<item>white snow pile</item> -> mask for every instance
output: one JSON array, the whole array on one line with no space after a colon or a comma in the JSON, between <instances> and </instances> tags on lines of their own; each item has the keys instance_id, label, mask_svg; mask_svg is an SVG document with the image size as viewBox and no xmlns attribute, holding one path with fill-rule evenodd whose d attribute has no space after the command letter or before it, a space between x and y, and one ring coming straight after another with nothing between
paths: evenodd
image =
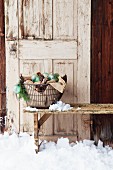
<instances>
[{"instance_id":1,"label":"white snow pile","mask_svg":"<svg viewBox=\"0 0 113 170\"><path fill-rule=\"evenodd\" d=\"M49 110L52 111L67 111L72 109L73 107L70 106L70 104L66 104L61 101L57 101L57 103L55 104L50 105Z\"/></svg>"},{"instance_id":2,"label":"white snow pile","mask_svg":"<svg viewBox=\"0 0 113 170\"><path fill-rule=\"evenodd\" d=\"M66 138L62 138L58 139L57 143L44 141L40 147L40 151L37 155L35 152L35 147L33 137L31 137L27 134L25 133L21 133L18 137L14 132L13 134L9 136L8 133L4 133L6 134L0 136L0 169L3 170L113 170L113 150L109 147L108 146L104 147L102 146L102 142L99 142L98 146L95 146L93 141L87 140L82 141L84 142L78 142L69 144L69 140Z\"/></svg>"},{"instance_id":3,"label":"white snow pile","mask_svg":"<svg viewBox=\"0 0 113 170\"><path fill-rule=\"evenodd\" d=\"M34 112L39 110L37 108L33 108L29 106L24 109L27 111L29 111Z\"/></svg>"}]
</instances>

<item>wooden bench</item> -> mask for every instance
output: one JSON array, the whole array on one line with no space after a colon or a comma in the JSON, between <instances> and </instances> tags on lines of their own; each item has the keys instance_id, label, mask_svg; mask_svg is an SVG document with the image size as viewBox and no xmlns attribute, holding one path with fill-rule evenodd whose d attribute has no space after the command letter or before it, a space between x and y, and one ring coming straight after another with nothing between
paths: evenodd
<instances>
[{"instance_id":1,"label":"wooden bench","mask_svg":"<svg viewBox=\"0 0 113 170\"><path fill-rule=\"evenodd\" d=\"M48 109L37 109L39 110L35 112L29 111L24 110L25 114L26 112L29 113L34 114L34 136L36 140L37 144L39 141L39 132L40 128L43 124L50 116L55 114L59 115L61 114L63 115L68 114L72 115L70 114L98 114L96 115L105 114L113 114L113 104L72 104L70 105L74 108L68 111L51 111ZM38 114L43 114L43 115L39 120L38 118ZM92 123L91 121L90 123Z\"/></svg>"}]
</instances>

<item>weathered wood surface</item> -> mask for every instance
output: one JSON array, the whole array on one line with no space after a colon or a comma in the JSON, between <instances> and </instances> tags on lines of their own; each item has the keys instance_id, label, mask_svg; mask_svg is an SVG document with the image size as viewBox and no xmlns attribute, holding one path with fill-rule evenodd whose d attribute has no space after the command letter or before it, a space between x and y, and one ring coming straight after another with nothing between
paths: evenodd
<instances>
[{"instance_id":1,"label":"weathered wood surface","mask_svg":"<svg viewBox=\"0 0 113 170\"><path fill-rule=\"evenodd\" d=\"M38 122L38 126L39 128L44 124L42 123L46 122L46 120L53 114L44 114L40 119Z\"/></svg>"},{"instance_id":2,"label":"weathered wood surface","mask_svg":"<svg viewBox=\"0 0 113 170\"><path fill-rule=\"evenodd\" d=\"M92 21L91 48L91 102L94 103L113 103L113 52L113 6L113 2L108 0L95 0L97 1L92 1ZM92 135L96 142L100 139L106 143L113 143L113 115L110 114L110 108L108 111L109 115L94 115L92 116L93 122L93 130L92 128L93 133Z\"/></svg>"},{"instance_id":3,"label":"weathered wood surface","mask_svg":"<svg viewBox=\"0 0 113 170\"><path fill-rule=\"evenodd\" d=\"M20 108L20 104L19 100L17 100L16 96L13 90L14 89L14 85L17 83L18 83L19 74L18 51L18 41L6 41L6 68L7 66L6 73L6 84L7 88L6 89L7 105L7 114L9 118L9 119L13 119L16 129L19 130L20 126L19 128L20 120L20 113L19 115ZM13 46L14 46L16 50L13 50Z\"/></svg>"},{"instance_id":4,"label":"weathered wood surface","mask_svg":"<svg viewBox=\"0 0 113 170\"><path fill-rule=\"evenodd\" d=\"M90 103L90 39L91 21L91 0L83 0L85 1L78 0L78 26L77 24L78 32L78 42L77 46L78 51L77 55L78 59L78 65L77 63L78 68L77 73L77 102L82 103Z\"/></svg>"},{"instance_id":5,"label":"weathered wood surface","mask_svg":"<svg viewBox=\"0 0 113 170\"><path fill-rule=\"evenodd\" d=\"M105 1L99 0L97 1L93 1L92 4L92 44L91 59L92 57L91 64L91 102L96 103L113 103L113 57L112 59L113 53L113 14L112 16L113 10L113 6L112 1L104 0Z\"/></svg>"},{"instance_id":6,"label":"weathered wood surface","mask_svg":"<svg viewBox=\"0 0 113 170\"><path fill-rule=\"evenodd\" d=\"M77 3L77 51L78 49L77 56L78 59L77 62L77 101L79 103L90 103L90 58L90 41L91 23L91 0L78 0ZM81 115L77 114L76 117L77 127L79 132L78 134L78 138L81 139L87 138L90 139L90 125L85 126L87 125L86 124L84 120L84 116L82 117ZM85 121L86 119L90 121L90 115L86 115L85 117Z\"/></svg>"},{"instance_id":7,"label":"weathered wood surface","mask_svg":"<svg viewBox=\"0 0 113 170\"><path fill-rule=\"evenodd\" d=\"M5 52L5 36L4 21L4 1L2 0L0 0L0 116L6 115L6 75L5 77L6 73L6 68L5 61L6 63Z\"/></svg>"},{"instance_id":8,"label":"weathered wood surface","mask_svg":"<svg viewBox=\"0 0 113 170\"><path fill-rule=\"evenodd\" d=\"M18 102L17 107L13 108L11 101L15 101L13 92L12 92L14 83L16 84L17 80L17 76L21 73L25 76L30 76L38 71L42 72L58 72L62 76L66 73L68 78L68 83L64 94L61 100L68 103L81 102L90 102L90 36L90 12L91 8L90 4L90 0L80 1L82 0L43 0L31 0L27 1L21 0L13 0L11 1L5 1L6 34L6 41L17 40L16 46L10 44L14 42L6 42L7 53L7 83L7 88L8 95L6 96L10 98L7 103L8 109L8 114L12 113L16 120L15 119L16 125L19 121L19 129L26 131L32 131L34 126L33 119L31 116L23 114L23 102ZM83 119L91 120L89 114L84 117L80 115L67 115L63 116L59 115L52 115L46 122L42 128L42 130L40 133L48 135L59 134L59 135L63 134L72 135L77 134L77 128L83 129L80 138L84 133L88 139L89 137L89 132L86 134L84 130L83 131L85 124ZM14 65L14 71L12 67L10 72L11 64ZM10 73L14 76L10 77ZM90 125L86 130L89 130ZM68 122L69 126L66 126ZM8 65L9 61L10 65Z\"/></svg>"},{"instance_id":9,"label":"weathered wood surface","mask_svg":"<svg viewBox=\"0 0 113 170\"><path fill-rule=\"evenodd\" d=\"M24 59L28 60L35 59L42 60L46 60L50 59L53 60L59 59L76 60L77 58L77 43L74 41L69 42L67 41L61 42L63 41L39 41L33 40L35 41L25 40L20 40L19 43L19 57L22 61ZM54 55L54 59L53 57Z\"/></svg>"},{"instance_id":10,"label":"weathered wood surface","mask_svg":"<svg viewBox=\"0 0 113 170\"><path fill-rule=\"evenodd\" d=\"M77 28L77 0L69 0L71 1L65 0L54 0L53 3L53 39L64 39L62 40L67 39L65 40L76 39L77 37L77 30L76 32Z\"/></svg>"},{"instance_id":11,"label":"weathered wood surface","mask_svg":"<svg viewBox=\"0 0 113 170\"><path fill-rule=\"evenodd\" d=\"M63 114L61 115L66 114L113 114L113 104L71 104L71 105L73 108L71 110L67 111L51 111L48 109L40 109L36 112L39 114L41 113L46 114ZM35 112L29 111L29 113L33 113ZM25 109L24 112L27 112Z\"/></svg>"},{"instance_id":12,"label":"weathered wood surface","mask_svg":"<svg viewBox=\"0 0 113 170\"><path fill-rule=\"evenodd\" d=\"M47 141L53 141L57 142L58 138L62 137L70 139L69 140L69 142L73 142L78 141L76 134L75 136L73 135L67 135L63 134L65 135L57 135L51 136L49 135L39 136L39 139L42 141L46 140ZM37 139L38 138L34 139L37 140Z\"/></svg>"},{"instance_id":13,"label":"weathered wood surface","mask_svg":"<svg viewBox=\"0 0 113 170\"><path fill-rule=\"evenodd\" d=\"M4 3L5 7L5 35L7 40L17 40L18 38L18 0L6 0L4 1L5 5Z\"/></svg>"},{"instance_id":14,"label":"weathered wood surface","mask_svg":"<svg viewBox=\"0 0 113 170\"><path fill-rule=\"evenodd\" d=\"M21 39L25 38L46 39L52 39L52 30L53 30L52 26L53 22L52 9L52 0L47 0L43 1L41 0L37 0L31 1L33 0L27 1L20 0L19 3L19 38Z\"/></svg>"},{"instance_id":15,"label":"weathered wood surface","mask_svg":"<svg viewBox=\"0 0 113 170\"><path fill-rule=\"evenodd\" d=\"M38 114L34 114L34 137L37 138L39 133L38 120Z\"/></svg>"}]
</instances>

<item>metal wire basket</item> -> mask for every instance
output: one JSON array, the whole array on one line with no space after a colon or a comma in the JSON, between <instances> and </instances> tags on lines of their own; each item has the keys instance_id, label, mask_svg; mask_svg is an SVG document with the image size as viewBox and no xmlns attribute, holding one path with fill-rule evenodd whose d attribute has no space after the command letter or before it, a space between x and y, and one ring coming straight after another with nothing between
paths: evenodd
<instances>
[{"instance_id":1,"label":"metal wire basket","mask_svg":"<svg viewBox=\"0 0 113 170\"><path fill-rule=\"evenodd\" d=\"M26 89L28 93L30 100L26 102L27 104L27 106L39 108L49 108L50 105L57 102L58 101L59 101L62 96L63 93L61 93L49 84L25 84Z\"/></svg>"}]
</instances>

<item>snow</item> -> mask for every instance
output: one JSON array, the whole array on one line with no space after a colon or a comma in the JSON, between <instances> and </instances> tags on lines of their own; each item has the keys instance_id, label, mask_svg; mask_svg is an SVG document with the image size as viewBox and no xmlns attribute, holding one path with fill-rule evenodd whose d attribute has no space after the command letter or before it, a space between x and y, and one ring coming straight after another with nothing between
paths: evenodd
<instances>
[{"instance_id":1,"label":"snow","mask_svg":"<svg viewBox=\"0 0 113 170\"><path fill-rule=\"evenodd\" d=\"M79 107L75 110L81 110L81 108Z\"/></svg>"},{"instance_id":2,"label":"snow","mask_svg":"<svg viewBox=\"0 0 113 170\"><path fill-rule=\"evenodd\" d=\"M37 110L39 109L35 108L29 106L25 108L26 111L30 111L32 112L39 111Z\"/></svg>"},{"instance_id":3,"label":"snow","mask_svg":"<svg viewBox=\"0 0 113 170\"><path fill-rule=\"evenodd\" d=\"M57 103L55 104L50 105L49 110L52 111L67 111L73 108L73 107L70 106L70 104L66 104L61 101L57 101Z\"/></svg>"},{"instance_id":4,"label":"snow","mask_svg":"<svg viewBox=\"0 0 113 170\"><path fill-rule=\"evenodd\" d=\"M3 170L113 170L113 151L109 146L103 147L103 145L101 141L99 141L98 146L94 146L94 141L86 140L69 144L69 139L65 138L62 138L58 139L57 143L43 141L38 154L35 153L35 148L33 136L30 136L26 133L21 133L18 135L14 133L10 135L6 132L5 131L4 135L0 135L0 169Z\"/></svg>"},{"instance_id":5,"label":"snow","mask_svg":"<svg viewBox=\"0 0 113 170\"><path fill-rule=\"evenodd\" d=\"M66 104L61 101L57 101L57 103L55 104L50 105L49 110L52 111L67 111L73 108L73 107L70 106L70 104ZM37 108L33 108L29 106L24 109L24 110L34 112L39 110ZM78 110L80 109L79 107Z\"/></svg>"}]
</instances>

